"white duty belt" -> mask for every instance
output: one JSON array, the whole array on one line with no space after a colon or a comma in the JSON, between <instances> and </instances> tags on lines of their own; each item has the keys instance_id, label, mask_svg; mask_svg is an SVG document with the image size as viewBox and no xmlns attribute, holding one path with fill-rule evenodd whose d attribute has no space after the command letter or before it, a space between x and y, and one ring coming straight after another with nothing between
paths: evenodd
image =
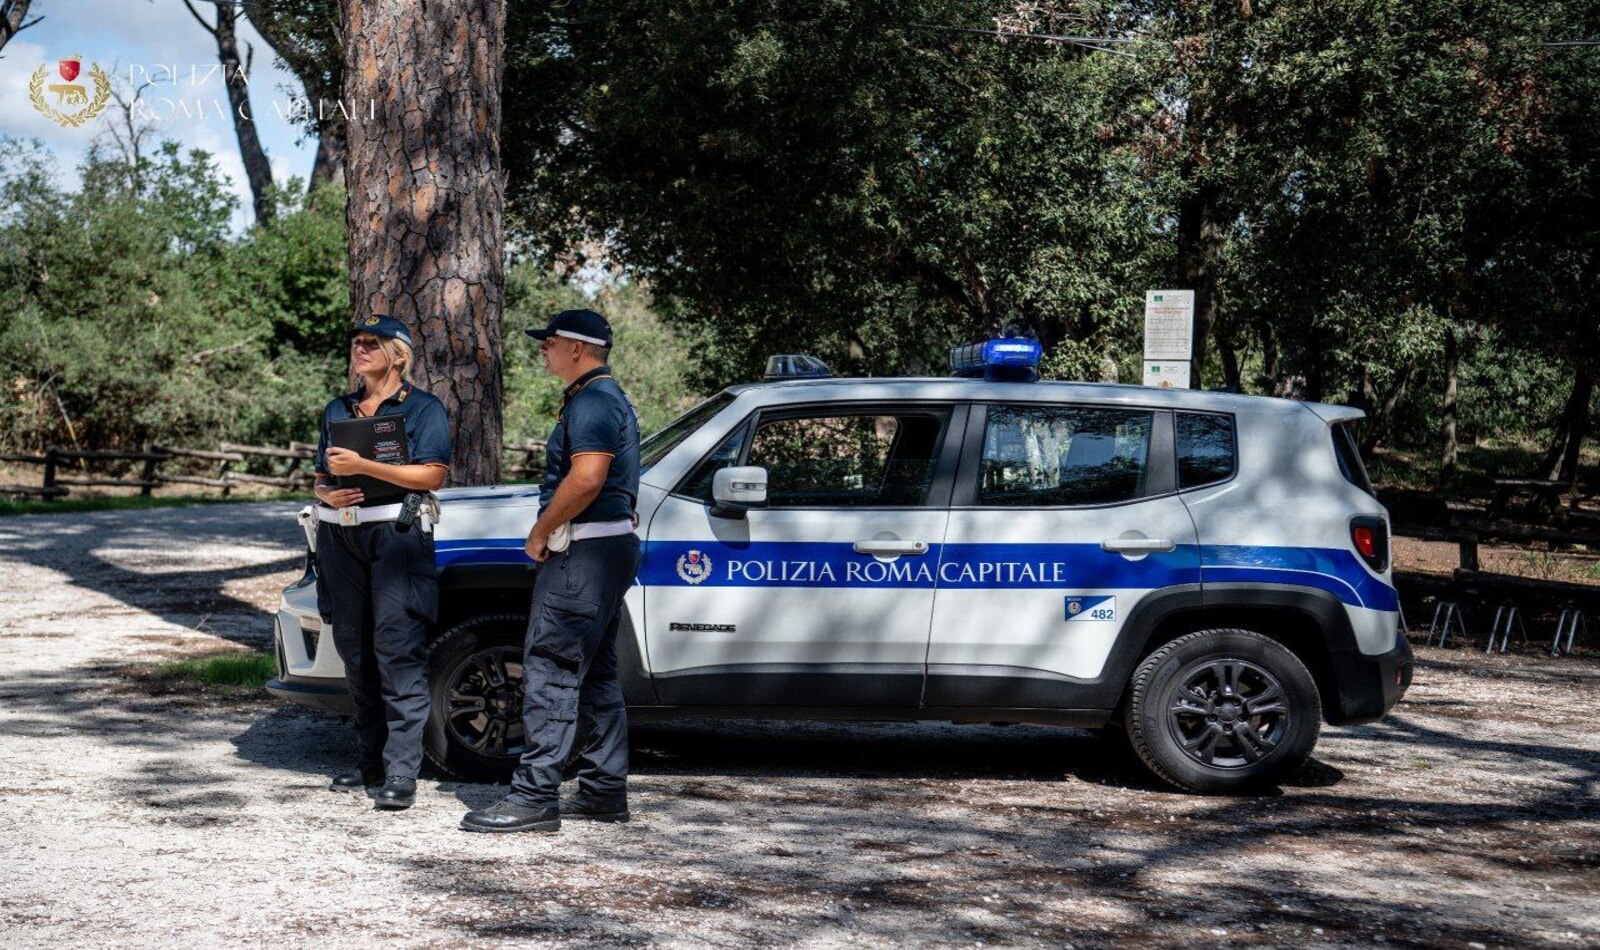
<instances>
[{"instance_id":1,"label":"white duty belt","mask_svg":"<svg viewBox=\"0 0 1600 950\"><path fill-rule=\"evenodd\" d=\"M571 524L571 540L576 541L623 535L633 533L636 526L632 518L606 522L592 522Z\"/></svg>"},{"instance_id":2,"label":"white duty belt","mask_svg":"<svg viewBox=\"0 0 1600 950\"><path fill-rule=\"evenodd\" d=\"M403 507L399 502L394 504L359 507L334 508L318 504L315 509L319 521L346 526L396 521ZM424 532L430 532L437 519L437 504L429 497L418 510L416 522Z\"/></svg>"},{"instance_id":3,"label":"white duty belt","mask_svg":"<svg viewBox=\"0 0 1600 950\"><path fill-rule=\"evenodd\" d=\"M566 523L559 526L549 537L548 546L551 551L559 553L567 549L570 542L630 534L636 529L636 522L631 518L606 522Z\"/></svg>"}]
</instances>

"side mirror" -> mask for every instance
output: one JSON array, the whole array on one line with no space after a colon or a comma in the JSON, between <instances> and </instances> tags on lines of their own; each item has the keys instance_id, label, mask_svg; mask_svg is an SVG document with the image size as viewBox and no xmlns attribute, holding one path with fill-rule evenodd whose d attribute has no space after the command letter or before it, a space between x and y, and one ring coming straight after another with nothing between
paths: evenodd
<instances>
[{"instance_id":1,"label":"side mirror","mask_svg":"<svg viewBox=\"0 0 1600 950\"><path fill-rule=\"evenodd\" d=\"M747 510L754 508L764 508L767 502L768 472L758 465L725 468L716 472L713 481L713 503L712 512L713 516L743 519Z\"/></svg>"}]
</instances>

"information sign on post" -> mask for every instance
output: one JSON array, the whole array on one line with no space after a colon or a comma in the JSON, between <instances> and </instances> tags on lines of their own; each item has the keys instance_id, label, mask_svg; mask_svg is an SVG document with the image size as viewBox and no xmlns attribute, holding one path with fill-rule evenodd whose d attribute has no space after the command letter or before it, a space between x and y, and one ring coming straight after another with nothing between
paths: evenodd
<instances>
[{"instance_id":1,"label":"information sign on post","mask_svg":"<svg viewBox=\"0 0 1600 950\"><path fill-rule=\"evenodd\" d=\"M1178 361L1162 361L1144 360L1143 385L1161 388L1189 388L1191 384L1190 377L1190 362L1186 360Z\"/></svg>"},{"instance_id":2,"label":"information sign on post","mask_svg":"<svg viewBox=\"0 0 1600 950\"><path fill-rule=\"evenodd\" d=\"M1144 384L1175 388L1188 388L1190 384L1190 366L1193 332L1194 294L1193 290L1148 290L1145 298Z\"/></svg>"}]
</instances>

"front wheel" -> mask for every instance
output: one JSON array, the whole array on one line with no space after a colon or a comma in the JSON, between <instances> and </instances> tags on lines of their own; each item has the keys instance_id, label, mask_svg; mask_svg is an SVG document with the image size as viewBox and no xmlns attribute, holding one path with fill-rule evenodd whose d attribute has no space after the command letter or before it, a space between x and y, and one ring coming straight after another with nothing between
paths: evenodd
<instances>
[{"instance_id":1,"label":"front wheel","mask_svg":"<svg viewBox=\"0 0 1600 950\"><path fill-rule=\"evenodd\" d=\"M1144 763L1159 777L1180 788L1205 793L1241 793L1267 788L1294 773L1308 759L1320 730L1320 702L1314 679L1301 661L1283 645L1250 630L1205 630L1171 641L1151 654L1135 672L1125 716L1130 743Z\"/></svg>"},{"instance_id":2,"label":"front wheel","mask_svg":"<svg viewBox=\"0 0 1600 950\"><path fill-rule=\"evenodd\" d=\"M528 615L505 613L468 618L447 630L430 647L428 675L431 709L423 747L428 760L449 776L473 782L508 783L527 747L523 717L523 659ZM570 753L563 765L564 778L574 778L586 739L581 723Z\"/></svg>"},{"instance_id":3,"label":"front wheel","mask_svg":"<svg viewBox=\"0 0 1600 950\"><path fill-rule=\"evenodd\" d=\"M431 705L425 744L427 758L449 775L470 781L507 782L527 746L522 717L523 693L523 647L527 615L499 614L469 618L446 631L432 644L428 671Z\"/></svg>"}]
</instances>

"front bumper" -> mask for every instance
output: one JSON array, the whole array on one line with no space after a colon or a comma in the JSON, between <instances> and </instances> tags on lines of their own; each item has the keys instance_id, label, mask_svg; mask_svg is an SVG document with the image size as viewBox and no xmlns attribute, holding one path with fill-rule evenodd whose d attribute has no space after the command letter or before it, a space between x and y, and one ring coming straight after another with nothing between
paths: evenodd
<instances>
[{"instance_id":1,"label":"front bumper","mask_svg":"<svg viewBox=\"0 0 1600 950\"><path fill-rule=\"evenodd\" d=\"M1326 709L1327 720L1333 725L1349 725L1376 721L1384 717L1400 700L1411 683L1414 670L1413 649L1403 633L1397 630L1394 648L1382 654L1368 655L1353 651L1338 651L1331 656L1337 692L1337 708Z\"/></svg>"},{"instance_id":2,"label":"front bumper","mask_svg":"<svg viewBox=\"0 0 1600 950\"><path fill-rule=\"evenodd\" d=\"M274 621L274 633L277 676L265 684L266 690L275 697L308 707L342 715L352 714L352 704L346 684L344 668L332 641L331 628L322 624L317 610L315 584L304 579L286 589Z\"/></svg>"}]
</instances>

